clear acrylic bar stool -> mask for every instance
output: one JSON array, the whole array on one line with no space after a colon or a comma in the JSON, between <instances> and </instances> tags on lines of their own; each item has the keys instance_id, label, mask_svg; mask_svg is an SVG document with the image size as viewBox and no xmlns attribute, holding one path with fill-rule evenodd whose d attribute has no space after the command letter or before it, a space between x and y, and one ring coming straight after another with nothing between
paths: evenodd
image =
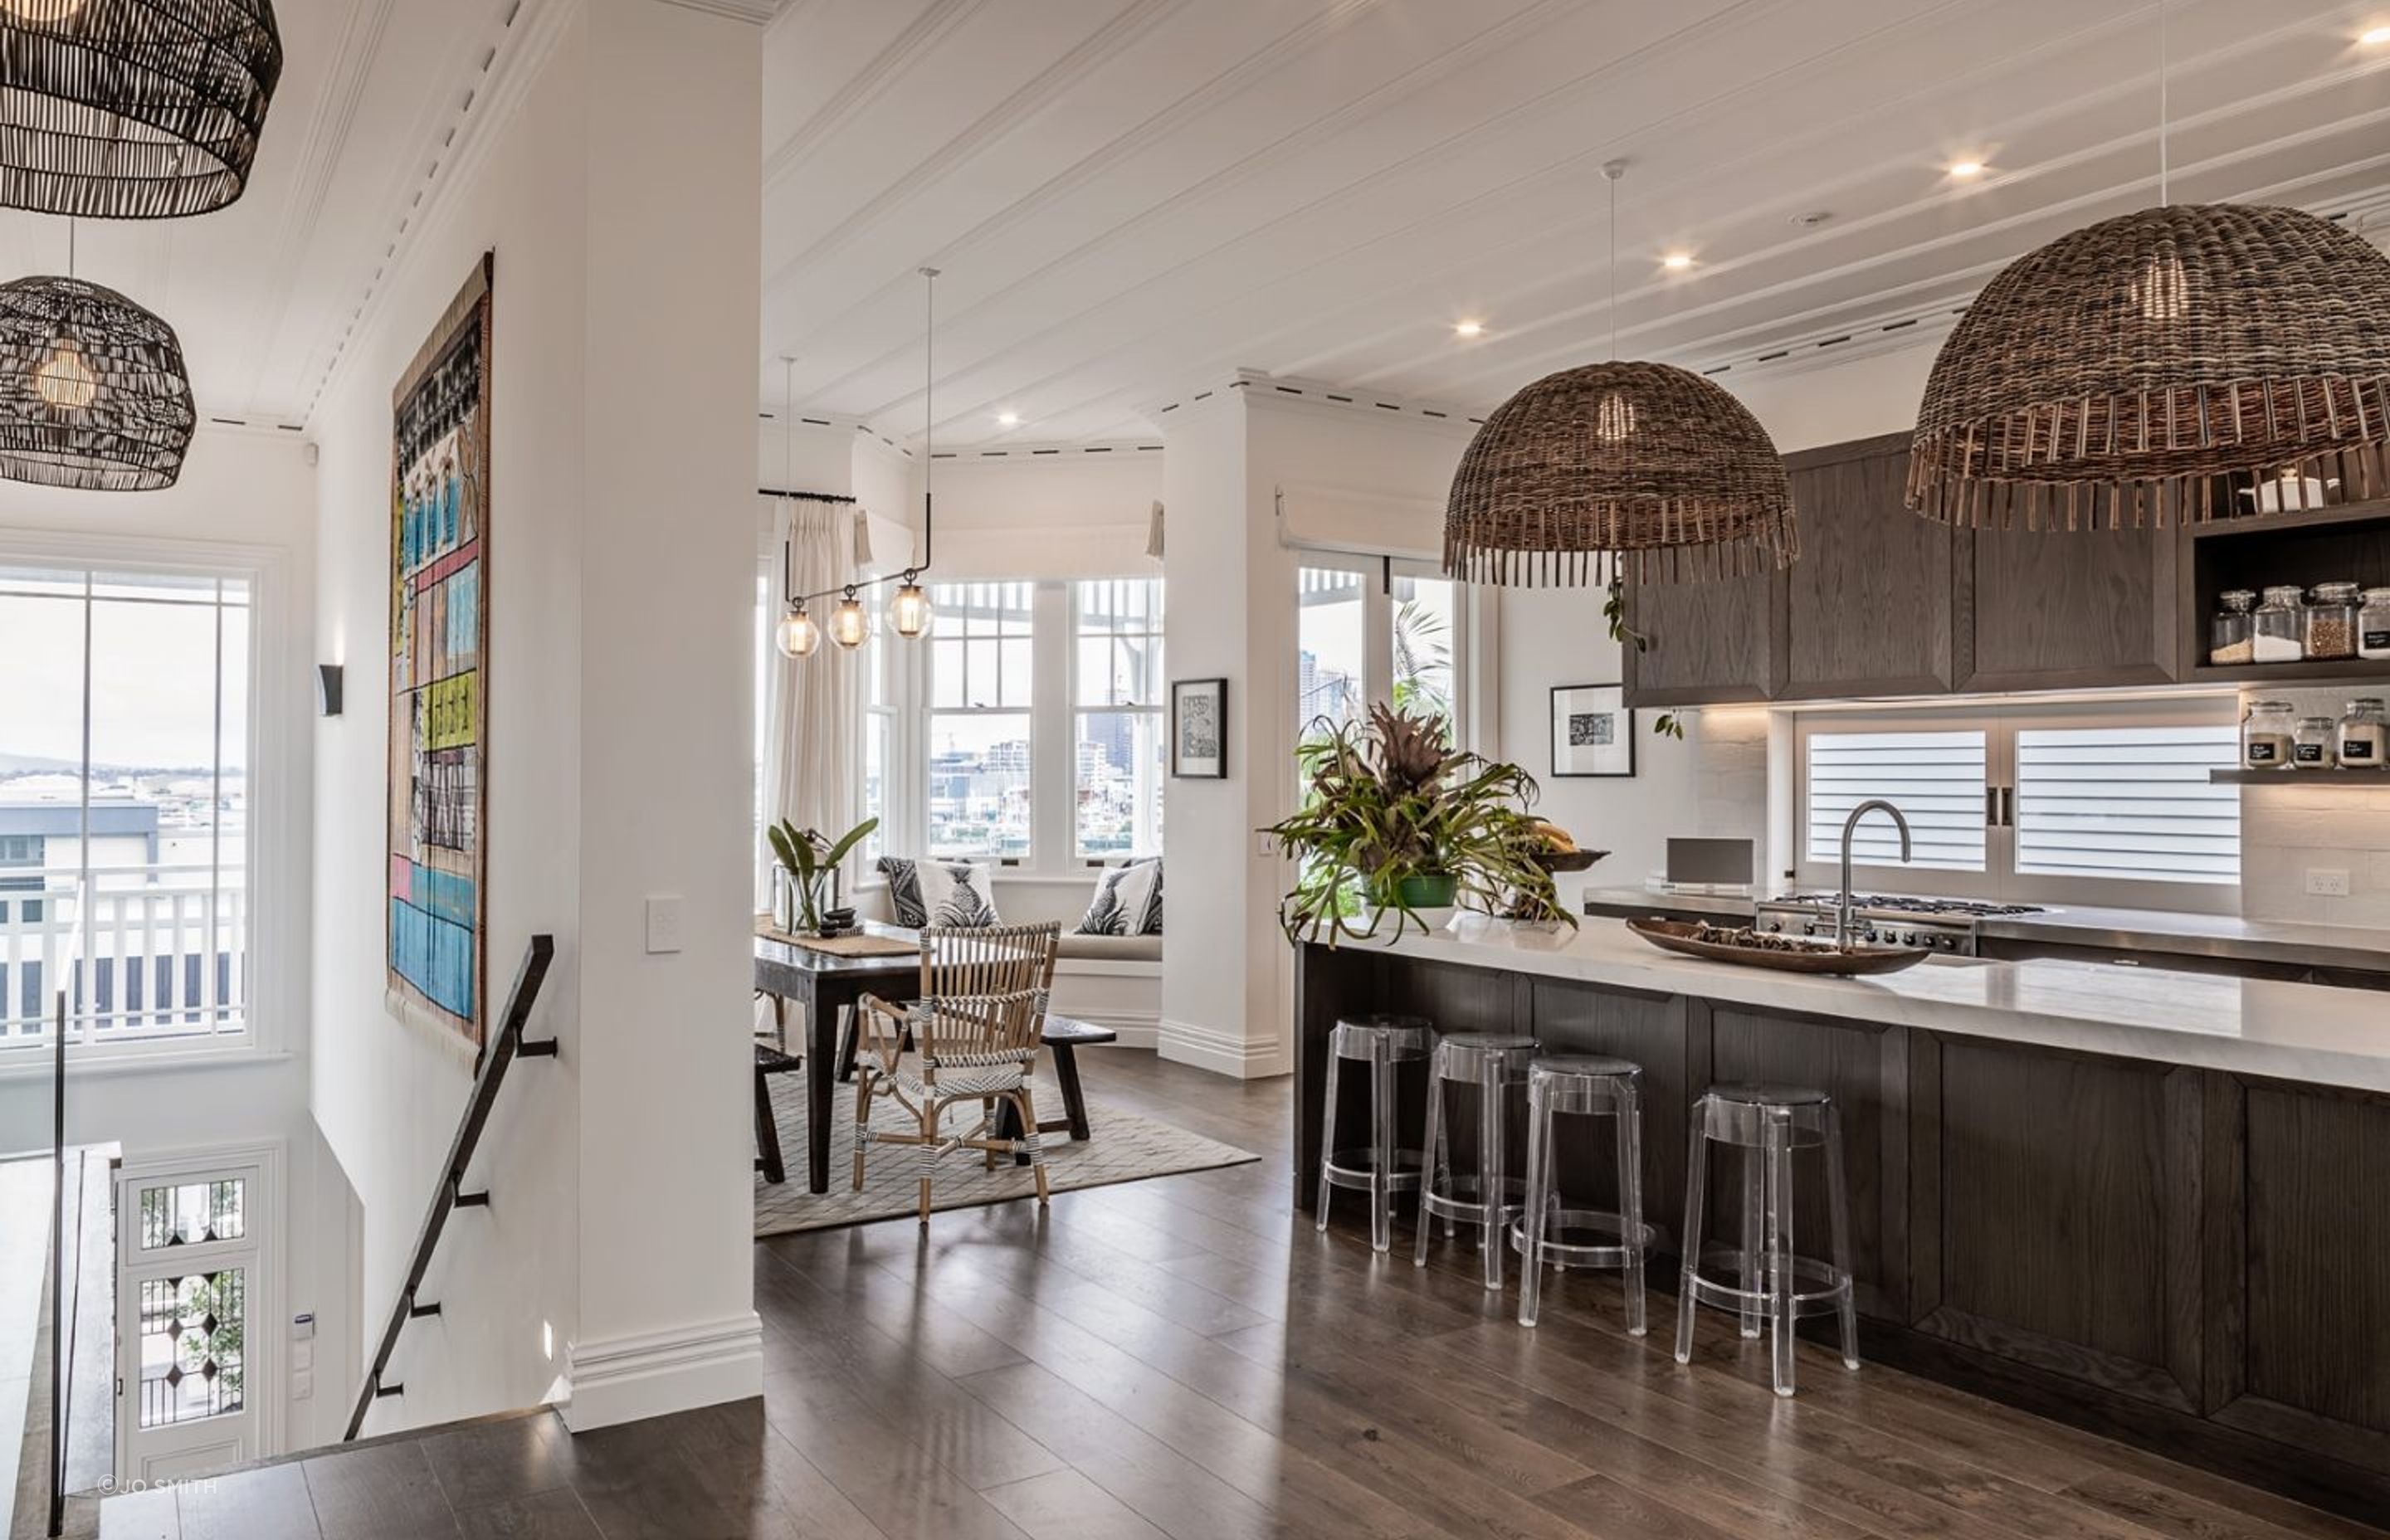
<instances>
[{"instance_id":1,"label":"clear acrylic bar stool","mask_svg":"<svg viewBox=\"0 0 2390 1540\"><path fill-rule=\"evenodd\" d=\"M1646 1334L1644 1260L1655 1232L1642 1219L1639 1066L1628 1060L1597 1056L1548 1056L1533 1059L1528 1071L1528 1166L1522 1216L1512 1228L1511 1242L1522 1253L1523 1275L1518 1319L1522 1326L1534 1327L1538 1316L1543 1266L1622 1269L1627 1330L1636 1337ZM1555 1120L1561 1115L1613 1118L1619 1210L1608 1212L1563 1207L1554 1152Z\"/></svg>"},{"instance_id":2,"label":"clear acrylic bar stool","mask_svg":"<svg viewBox=\"0 0 2390 1540\"><path fill-rule=\"evenodd\" d=\"M1448 1237L1458 1220L1479 1226L1485 1288L1500 1290L1513 1193L1523 1194L1525 1183L1505 1173L1510 1097L1526 1083L1527 1069L1538 1046L1531 1035L1500 1033L1450 1033L1438 1040L1430 1065L1422 1182L1414 1261L1418 1266L1427 1263L1431 1215L1445 1217ZM1444 1088L1448 1083L1474 1086L1478 1089L1477 1168L1474 1174L1455 1174L1450 1163L1451 1136L1444 1113Z\"/></svg>"},{"instance_id":3,"label":"clear acrylic bar stool","mask_svg":"<svg viewBox=\"0 0 2390 1540\"><path fill-rule=\"evenodd\" d=\"M1420 1150L1395 1149L1398 1109L1396 1105L1395 1065L1426 1059L1435 1044L1435 1033L1425 1019L1413 1016L1374 1015L1340 1020L1330 1034L1321 1130L1321 1156L1315 1228L1324 1232L1328 1227L1331 1189L1339 1187L1369 1192L1372 1247L1379 1251L1390 1251L1393 1193L1420 1187L1423 1160ZM1336 1141L1341 1064L1349 1059L1368 1066L1370 1114L1369 1138L1367 1146L1339 1148Z\"/></svg>"},{"instance_id":4,"label":"clear acrylic bar stool","mask_svg":"<svg viewBox=\"0 0 2390 1540\"><path fill-rule=\"evenodd\" d=\"M1823 1091L1781 1084L1716 1084L1695 1102L1691 1123L1676 1360L1690 1363L1696 1303L1702 1303L1738 1312L1742 1337L1756 1340L1764 1318L1771 1329L1773 1389L1782 1397L1794 1394L1794 1350L1798 1317L1833 1311L1840 1316L1844 1362L1851 1371L1859 1367L1849 1252L1843 1150L1838 1110ZM1713 1142L1741 1148L1745 1164L1740 1248L1702 1246L1708 1148ZM1795 1249L1792 1157L1796 1149L1822 1148L1827 1168L1831 1263L1799 1256ZM1716 1270L1731 1264L1737 1279L1729 1285Z\"/></svg>"}]
</instances>

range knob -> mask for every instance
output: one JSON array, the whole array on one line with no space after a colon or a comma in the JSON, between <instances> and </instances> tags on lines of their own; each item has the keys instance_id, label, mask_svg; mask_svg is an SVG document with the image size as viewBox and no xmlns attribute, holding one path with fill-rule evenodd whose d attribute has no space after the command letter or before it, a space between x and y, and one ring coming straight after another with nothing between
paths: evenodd
<instances>
[{"instance_id":1,"label":"range knob","mask_svg":"<svg viewBox=\"0 0 2390 1540\"><path fill-rule=\"evenodd\" d=\"M1782 930L1782 923L1780 919L1771 919L1766 921L1760 928L1766 931L1772 933L1780 933Z\"/></svg>"}]
</instances>

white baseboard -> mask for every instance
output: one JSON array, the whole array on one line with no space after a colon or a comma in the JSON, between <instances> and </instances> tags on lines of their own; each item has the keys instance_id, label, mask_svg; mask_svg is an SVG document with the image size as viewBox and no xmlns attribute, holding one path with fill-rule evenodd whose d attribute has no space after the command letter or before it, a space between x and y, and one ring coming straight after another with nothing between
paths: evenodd
<instances>
[{"instance_id":1,"label":"white baseboard","mask_svg":"<svg viewBox=\"0 0 2390 1540\"><path fill-rule=\"evenodd\" d=\"M643 1418L752 1397L762 1393L761 1322L752 1310L734 1316L659 1332L570 1344L568 1352L569 1400L559 1410L568 1426L576 1433Z\"/></svg>"},{"instance_id":2,"label":"white baseboard","mask_svg":"<svg viewBox=\"0 0 2390 1540\"><path fill-rule=\"evenodd\" d=\"M1265 1078L1288 1072L1283 1040L1276 1033L1247 1038L1187 1021L1163 1019L1157 1046L1161 1058L1240 1079Z\"/></svg>"},{"instance_id":3,"label":"white baseboard","mask_svg":"<svg viewBox=\"0 0 2390 1540\"><path fill-rule=\"evenodd\" d=\"M1083 1015L1083 1019L1109 1028L1119 1033L1115 1046L1146 1049L1158 1048L1161 1033L1161 1021L1157 1012L1114 1011L1099 1011Z\"/></svg>"}]
</instances>

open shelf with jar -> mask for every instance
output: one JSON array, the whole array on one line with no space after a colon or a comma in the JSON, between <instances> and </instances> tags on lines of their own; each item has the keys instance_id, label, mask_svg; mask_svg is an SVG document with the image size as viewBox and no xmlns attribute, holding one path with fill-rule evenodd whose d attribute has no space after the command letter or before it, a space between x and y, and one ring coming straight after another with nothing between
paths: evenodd
<instances>
[{"instance_id":1,"label":"open shelf with jar","mask_svg":"<svg viewBox=\"0 0 2390 1540\"><path fill-rule=\"evenodd\" d=\"M2185 640L2182 679L2202 683L2308 683L2390 681L2390 499L2194 524L2187 533L2179 576Z\"/></svg>"}]
</instances>

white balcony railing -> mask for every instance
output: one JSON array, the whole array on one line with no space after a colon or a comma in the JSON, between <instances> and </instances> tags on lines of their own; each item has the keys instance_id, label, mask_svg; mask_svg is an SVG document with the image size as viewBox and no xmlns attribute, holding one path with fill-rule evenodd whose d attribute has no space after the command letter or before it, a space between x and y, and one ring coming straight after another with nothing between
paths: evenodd
<instances>
[{"instance_id":1,"label":"white balcony railing","mask_svg":"<svg viewBox=\"0 0 2390 1540\"><path fill-rule=\"evenodd\" d=\"M49 1041L54 996L66 992L70 1046L84 1046L238 1033L245 1030L249 911L238 870L215 873L206 867L149 866L92 868L79 884L71 873L1 874L0 890L0 1052Z\"/></svg>"}]
</instances>

